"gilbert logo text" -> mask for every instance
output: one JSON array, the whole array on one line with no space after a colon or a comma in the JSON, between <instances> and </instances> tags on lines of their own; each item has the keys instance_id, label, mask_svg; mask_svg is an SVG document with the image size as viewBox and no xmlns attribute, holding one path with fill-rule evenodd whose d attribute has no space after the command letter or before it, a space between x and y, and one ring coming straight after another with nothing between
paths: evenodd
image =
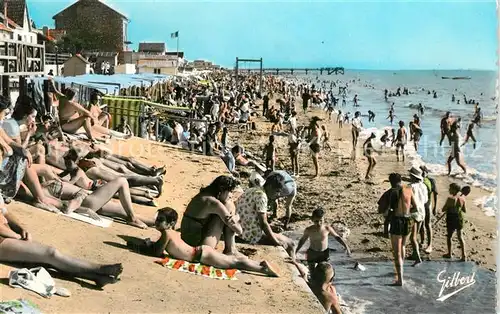
<instances>
[{"instance_id":1,"label":"gilbert logo text","mask_svg":"<svg viewBox=\"0 0 500 314\"><path fill-rule=\"evenodd\" d=\"M446 270L442 270L437 276L437 281L442 284L440 291L437 301L444 301L454 295L467 288L471 286L475 283L475 272L471 274L467 275L463 275L459 272L454 272L452 275L446 274ZM445 294L443 293L448 292Z\"/></svg>"}]
</instances>

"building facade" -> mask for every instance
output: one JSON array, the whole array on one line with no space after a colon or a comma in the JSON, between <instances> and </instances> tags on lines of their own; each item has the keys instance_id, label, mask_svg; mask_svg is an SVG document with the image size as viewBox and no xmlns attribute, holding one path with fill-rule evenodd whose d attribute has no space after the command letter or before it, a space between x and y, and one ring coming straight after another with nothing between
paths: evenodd
<instances>
[{"instance_id":1,"label":"building facade","mask_svg":"<svg viewBox=\"0 0 500 314\"><path fill-rule=\"evenodd\" d=\"M98 0L79 0L54 16L56 30L65 30L69 36L89 37L99 44L92 49L109 52L119 52L127 50L127 30L129 21L127 17L109 6Z\"/></svg>"}]
</instances>

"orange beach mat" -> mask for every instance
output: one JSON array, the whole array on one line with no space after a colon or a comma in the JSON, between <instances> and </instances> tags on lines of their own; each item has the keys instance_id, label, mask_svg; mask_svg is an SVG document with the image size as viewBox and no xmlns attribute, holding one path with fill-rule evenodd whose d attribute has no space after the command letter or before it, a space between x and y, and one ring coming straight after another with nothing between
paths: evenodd
<instances>
[{"instance_id":1,"label":"orange beach mat","mask_svg":"<svg viewBox=\"0 0 500 314\"><path fill-rule=\"evenodd\" d=\"M180 271L214 279L225 280L237 280L236 275L240 271L235 269L219 269L212 266L203 265L198 263L193 263L181 260L178 260L171 257L167 257L163 259L154 262L158 264L168 268Z\"/></svg>"}]
</instances>

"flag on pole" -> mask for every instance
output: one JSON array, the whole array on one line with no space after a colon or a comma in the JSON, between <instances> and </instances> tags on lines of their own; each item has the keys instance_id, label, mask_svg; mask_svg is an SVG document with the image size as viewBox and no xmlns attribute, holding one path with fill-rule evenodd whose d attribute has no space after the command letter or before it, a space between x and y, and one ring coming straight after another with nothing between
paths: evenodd
<instances>
[{"instance_id":1,"label":"flag on pole","mask_svg":"<svg viewBox=\"0 0 500 314\"><path fill-rule=\"evenodd\" d=\"M179 31L175 31L177 32L171 33L171 38L178 38L179 36Z\"/></svg>"}]
</instances>

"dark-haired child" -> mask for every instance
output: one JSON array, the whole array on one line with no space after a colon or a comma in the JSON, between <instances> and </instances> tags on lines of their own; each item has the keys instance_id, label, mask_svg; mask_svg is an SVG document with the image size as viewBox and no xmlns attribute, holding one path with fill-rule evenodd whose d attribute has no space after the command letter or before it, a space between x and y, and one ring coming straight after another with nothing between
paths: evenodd
<instances>
[{"instance_id":1,"label":"dark-haired child","mask_svg":"<svg viewBox=\"0 0 500 314\"><path fill-rule=\"evenodd\" d=\"M265 146L263 154L263 156L265 160L266 168L273 171L275 170L276 156L275 136L270 134L269 139L269 143Z\"/></svg>"},{"instance_id":2,"label":"dark-haired child","mask_svg":"<svg viewBox=\"0 0 500 314\"><path fill-rule=\"evenodd\" d=\"M189 262L198 263L223 269L229 269L233 268L246 271L250 271L260 273L272 277L278 277L278 274L267 261L258 262L249 259L245 256L241 257L237 257L232 255L226 255L219 252L211 247L206 245L202 245L195 247L190 246L181 239L180 233L174 230L176 224L178 219L178 214L174 209L170 208L159 209L155 223L155 227L161 234L160 238L154 243L150 241L146 240L144 244L148 246L152 249L155 256L162 257L167 254L177 259L184 260Z\"/></svg>"}]
</instances>

